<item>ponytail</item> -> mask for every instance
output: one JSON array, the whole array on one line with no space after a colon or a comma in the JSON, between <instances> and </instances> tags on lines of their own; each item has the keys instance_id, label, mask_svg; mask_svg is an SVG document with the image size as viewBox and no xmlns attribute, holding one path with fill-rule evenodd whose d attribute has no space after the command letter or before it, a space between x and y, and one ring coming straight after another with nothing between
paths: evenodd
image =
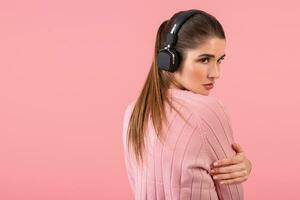
<instances>
[{"instance_id":1,"label":"ponytail","mask_svg":"<svg viewBox=\"0 0 300 200\"><path fill-rule=\"evenodd\" d=\"M172 81L175 85L179 85L172 77L169 72L160 71L157 66L157 56L158 52L161 47L166 35L166 28L168 25L169 20L166 20L161 23L157 32L154 53L153 61L149 72L145 82L142 90L135 104L129 121L128 130L128 140L127 142L128 146L128 150L132 149L138 163L143 163L143 153L145 149L145 145L144 140L149 117L150 114L152 121L153 125L158 138L162 143L164 140L164 136L161 132L163 124L163 122L166 122L165 101L186 121L186 120L172 104L170 100L167 97L167 91Z\"/></svg>"}]
</instances>

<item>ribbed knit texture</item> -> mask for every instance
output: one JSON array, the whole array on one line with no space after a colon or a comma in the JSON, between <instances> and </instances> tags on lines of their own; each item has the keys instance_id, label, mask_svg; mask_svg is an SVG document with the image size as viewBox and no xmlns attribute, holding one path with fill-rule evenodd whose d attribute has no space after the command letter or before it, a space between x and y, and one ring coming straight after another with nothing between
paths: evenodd
<instances>
[{"instance_id":1,"label":"ribbed knit texture","mask_svg":"<svg viewBox=\"0 0 300 200\"><path fill-rule=\"evenodd\" d=\"M163 131L166 135L166 143L161 143L157 138L152 124L151 117L148 123L146 141L146 151L145 155L146 165L138 167L133 155L127 151L127 129L129 120L135 101L131 102L127 107L124 114L123 129L122 140L123 138L125 164L128 176L129 183L135 200L219 200L243 200L244 194L242 183L236 184L220 184L218 180L214 180L209 173L212 168L212 162L225 158L234 156L236 153L231 146L234 142L233 133L230 119L223 104L216 97L197 94L190 91L171 88L167 92L172 98L173 104L188 121L191 125L186 124L179 115L166 104L167 118L169 123L163 126Z\"/></svg>"}]
</instances>

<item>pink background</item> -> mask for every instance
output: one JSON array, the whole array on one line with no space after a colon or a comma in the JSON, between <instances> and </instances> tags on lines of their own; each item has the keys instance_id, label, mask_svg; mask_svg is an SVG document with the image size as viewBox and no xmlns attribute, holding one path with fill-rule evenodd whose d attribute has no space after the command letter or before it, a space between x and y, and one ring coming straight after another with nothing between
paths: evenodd
<instances>
[{"instance_id":1,"label":"pink background","mask_svg":"<svg viewBox=\"0 0 300 200\"><path fill-rule=\"evenodd\" d=\"M153 54L155 35L159 24L177 11L193 8L202 9L216 16L223 25L227 36L226 58L223 62L221 76L211 94L220 98L227 107L232 120L236 141L241 144L253 165L252 174L245 183L245 199L300 199L300 195L298 191L300 162L298 153L300 149L299 123L300 109L299 22L300 14L298 1L263 1L257 0L247 1L204 1L180 0L124 1L66 1L17 1L0 1L0 199L6 200L85 199L133 199L125 171L121 137L122 123L125 106L138 94L146 78Z\"/></svg>"}]
</instances>

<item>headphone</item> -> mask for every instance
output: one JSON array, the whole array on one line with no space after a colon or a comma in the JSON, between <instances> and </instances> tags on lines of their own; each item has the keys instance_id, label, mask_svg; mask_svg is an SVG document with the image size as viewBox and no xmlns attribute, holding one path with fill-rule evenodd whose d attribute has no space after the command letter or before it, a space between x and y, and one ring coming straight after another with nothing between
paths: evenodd
<instances>
[{"instance_id":1,"label":"headphone","mask_svg":"<svg viewBox=\"0 0 300 200\"><path fill-rule=\"evenodd\" d=\"M179 30L182 26L189 18L198 13L200 13L200 11L196 9L192 9L190 10L182 11L178 14L174 20L175 21L173 26L171 30L167 35L166 42L164 43L164 47L159 50L157 57L157 61L158 69L165 70L165 71L174 72L178 69L180 62L180 56L179 54L174 47L176 43L177 39L177 34Z\"/></svg>"}]
</instances>

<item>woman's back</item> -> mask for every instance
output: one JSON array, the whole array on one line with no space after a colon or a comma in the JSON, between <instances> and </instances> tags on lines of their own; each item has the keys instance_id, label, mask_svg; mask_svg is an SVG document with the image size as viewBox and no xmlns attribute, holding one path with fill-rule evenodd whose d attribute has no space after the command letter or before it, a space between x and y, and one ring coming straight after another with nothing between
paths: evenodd
<instances>
[{"instance_id":1,"label":"woman's back","mask_svg":"<svg viewBox=\"0 0 300 200\"><path fill-rule=\"evenodd\" d=\"M127 152L126 136L129 119L134 105L134 101L128 105L125 112L123 124L123 141L125 156L125 162L130 185L136 200L142 200L149 199L158 200L179 199L204 200L209 199L213 200L222 199L243 199L243 188L242 184L221 185L216 181L214 181L209 173L213 162L217 160L236 155L231 146L234 141L230 120L222 105L216 98L193 93L189 91L174 89L169 89L167 93L172 96L174 105L189 123L190 127L174 110L170 110L168 104L166 111L168 124L163 126L163 131L166 135L166 139L163 144L157 138L151 121L149 120L146 136L145 164L142 168L137 166L133 156ZM178 105L174 100L181 102Z\"/></svg>"}]
</instances>

